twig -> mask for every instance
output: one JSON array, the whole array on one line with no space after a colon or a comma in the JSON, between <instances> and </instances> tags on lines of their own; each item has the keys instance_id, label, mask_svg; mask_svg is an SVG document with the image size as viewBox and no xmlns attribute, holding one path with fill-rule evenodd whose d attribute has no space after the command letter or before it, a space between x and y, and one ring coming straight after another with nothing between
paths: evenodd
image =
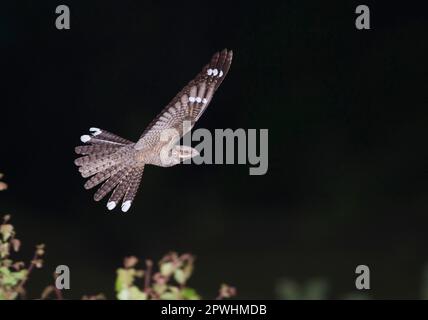
<instances>
[{"instance_id":1,"label":"twig","mask_svg":"<svg viewBox=\"0 0 428 320\"><path fill-rule=\"evenodd\" d=\"M63 298L62 291L56 287L56 284L54 287L54 291L57 298L57 300L63 300Z\"/></svg>"},{"instance_id":2,"label":"twig","mask_svg":"<svg viewBox=\"0 0 428 320\"><path fill-rule=\"evenodd\" d=\"M150 285L151 275L153 264L154 263L150 260L146 260L146 267L147 267L144 277L145 275L144 281L144 292L148 294L150 290Z\"/></svg>"},{"instance_id":3,"label":"twig","mask_svg":"<svg viewBox=\"0 0 428 320\"><path fill-rule=\"evenodd\" d=\"M38 258L39 254L38 256L37 249L36 252L35 252L32 260L31 261L29 268L28 268L26 277L23 279L21 281L17 288L17 291L20 292L25 292L24 288L23 288L29 278L30 275L35 266L35 265L34 261Z\"/></svg>"}]
</instances>

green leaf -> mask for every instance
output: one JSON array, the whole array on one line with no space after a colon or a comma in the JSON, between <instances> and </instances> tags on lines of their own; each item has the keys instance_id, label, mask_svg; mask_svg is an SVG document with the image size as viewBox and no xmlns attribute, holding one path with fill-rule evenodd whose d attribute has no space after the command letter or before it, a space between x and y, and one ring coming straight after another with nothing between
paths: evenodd
<instances>
[{"instance_id":1,"label":"green leaf","mask_svg":"<svg viewBox=\"0 0 428 320\"><path fill-rule=\"evenodd\" d=\"M161 300L178 300L179 298L179 297L177 293L170 292L166 292L164 293L160 296Z\"/></svg>"},{"instance_id":2,"label":"green leaf","mask_svg":"<svg viewBox=\"0 0 428 320\"><path fill-rule=\"evenodd\" d=\"M185 288L181 290L181 294L183 298L183 299L188 300L198 300L202 299L200 297L194 289L190 288Z\"/></svg>"},{"instance_id":3,"label":"green leaf","mask_svg":"<svg viewBox=\"0 0 428 320\"><path fill-rule=\"evenodd\" d=\"M4 258L8 256L9 256L10 252L10 247L9 243L0 243L0 258Z\"/></svg>"},{"instance_id":4,"label":"green leaf","mask_svg":"<svg viewBox=\"0 0 428 320\"><path fill-rule=\"evenodd\" d=\"M116 280L115 287L116 292L120 292L123 290L128 288L133 284L135 271L134 269L127 269L119 268L117 271L117 276Z\"/></svg>"},{"instance_id":5,"label":"green leaf","mask_svg":"<svg viewBox=\"0 0 428 320\"><path fill-rule=\"evenodd\" d=\"M159 296L163 300L179 300L181 296L180 290L176 287L174 286L170 286L172 287L169 287L168 291Z\"/></svg>"},{"instance_id":6,"label":"green leaf","mask_svg":"<svg viewBox=\"0 0 428 320\"><path fill-rule=\"evenodd\" d=\"M132 287L121 290L117 295L117 298L120 300L147 300L147 294L138 289L136 286L132 286Z\"/></svg>"},{"instance_id":7,"label":"green leaf","mask_svg":"<svg viewBox=\"0 0 428 320\"><path fill-rule=\"evenodd\" d=\"M185 276L187 280L186 281L190 278L193 272L193 263L187 263L182 270L183 270Z\"/></svg>"},{"instance_id":8,"label":"green leaf","mask_svg":"<svg viewBox=\"0 0 428 320\"><path fill-rule=\"evenodd\" d=\"M147 300L147 294L138 289L136 286L132 286L129 290L130 301L131 300Z\"/></svg>"},{"instance_id":9,"label":"green leaf","mask_svg":"<svg viewBox=\"0 0 428 320\"><path fill-rule=\"evenodd\" d=\"M166 277L169 277L174 271L174 267L173 263L169 262L161 264L160 269L161 274Z\"/></svg>"},{"instance_id":10,"label":"green leaf","mask_svg":"<svg viewBox=\"0 0 428 320\"><path fill-rule=\"evenodd\" d=\"M118 300L129 300L129 291L126 287L126 289L124 289L118 292L116 297L117 297Z\"/></svg>"},{"instance_id":11,"label":"green leaf","mask_svg":"<svg viewBox=\"0 0 428 320\"><path fill-rule=\"evenodd\" d=\"M17 285L18 281L19 281L18 279L14 277L13 273L11 273L10 271L8 272L3 273L2 282L3 285L6 286L13 286Z\"/></svg>"},{"instance_id":12,"label":"green leaf","mask_svg":"<svg viewBox=\"0 0 428 320\"><path fill-rule=\"evenodd\" d=\"M181 269L177 269L174 274L174 278L177 282L178 283L182 285L186 283L187 279L183 270Z\"/></svg>"},{"instance_id":13,"label":"green leaf","mask_svg":"<svg viewBox=\"0 0 428 320\"><path fill-rule=\"evenodd\" d=\"M24 280L27 276L28 271L24 269L25 270L16 271L18 272L13 272L13 276L18 280Z\"/></svg>"},{"instance_id":14,"label":"green leaf","mask_svg":"<svg viewBox=\"0 0 428 320\"><path fill-rule=\"evenodd\" d=\"M159 295L163 294L167 289L167 285L165 284L154 284L153 286L153 290Z\"/></svg>"},{"instance_id":15,"label":"green leaf","mask_svg":"<svg viewBox=\"0 0 428 320\"><path fill-rule=\"evenodd\" d=\"M4 275L3 276L10 274L10 270L6 267L0 267L0 275Z\"/></svg>"}]
</instances>

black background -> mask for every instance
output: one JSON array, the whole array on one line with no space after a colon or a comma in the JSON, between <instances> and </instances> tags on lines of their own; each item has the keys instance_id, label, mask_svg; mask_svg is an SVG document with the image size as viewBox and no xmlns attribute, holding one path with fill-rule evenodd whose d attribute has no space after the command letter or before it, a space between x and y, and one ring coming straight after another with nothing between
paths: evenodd
<instances>
[{"instance_id":1,"label":"black background","mask_svg":"<svg viewBox=\"0 0 428 320\"><path fill-rule=\"evenodd\" d=\"M371 267L372 287L369 296L373 298L420 298L422 270L428 261L427 242L428 205L427 166L427 12L424 6L416 2L396 3L387 1L365 2L371 9L371 30L359 31L355 27L357 1L204 2L128 1L3 1L0 10L0 25L2 94L0 100L0 168L10 189L0 194L1 213L11 213L23 244L22 258L31 257L32 245L42 242L47 246L46 267L33 275L29 283L30 293L37 296L48 281L56 265L65 264L71 268L71 289L66 298L79 298L84 294L103 292L113 298L115 270L127 255L157 259L170 250L193 253L197 256L196 269L190 284L206 298L214 297L219 284L223 281L237 286L240 298L276 298L275 286L284 276L303 283L317 276L330 282L332 299L354 292L355 266L365 263ZM80 144L79 137L94 125L135 141L150 121L200 69L215 52L225 47L235 50L232 68L197 127L214 128L269 128L269 170L265 176L250 176L246 165L180 166L169 168L148 167L143 177L143 184L131 210L126 214L106 211L105 202L94 203L74 165L74 146ZM57 30L55 8L61 4L69 5L71 12L71 30Z\"/></svg>"}]
</instances>

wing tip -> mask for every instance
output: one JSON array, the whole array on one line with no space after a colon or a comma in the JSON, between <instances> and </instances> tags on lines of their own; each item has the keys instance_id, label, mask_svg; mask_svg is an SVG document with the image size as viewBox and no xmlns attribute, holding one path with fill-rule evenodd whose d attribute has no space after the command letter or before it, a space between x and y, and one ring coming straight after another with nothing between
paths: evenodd
<instances>
[{"instance_id":1,"label":"wing tip","mask_svg":"<svg viewBox=\"0 0 428 320\"><path fill-rule=\"evenodd\" d=\"M232 60L233 56L233 50L229 50L228 53L227 59L230 60Z\"/></svg>"}]
</instances>

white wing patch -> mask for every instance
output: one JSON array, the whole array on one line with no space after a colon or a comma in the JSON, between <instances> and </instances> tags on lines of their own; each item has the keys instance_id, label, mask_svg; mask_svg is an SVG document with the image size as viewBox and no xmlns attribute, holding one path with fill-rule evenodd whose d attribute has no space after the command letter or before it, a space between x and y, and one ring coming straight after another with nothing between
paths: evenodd
<instances>
[{"instance_id":1,"label":"white wing patch","mask_svg":"<svg viewBox=\"0 0 428 320\"><path fill-rule=\"evenodd\" d=\"M101 129L93 127L88 130L93 134L91 135L96 136L102 133Z\"/></svg>"}]
</instances>

